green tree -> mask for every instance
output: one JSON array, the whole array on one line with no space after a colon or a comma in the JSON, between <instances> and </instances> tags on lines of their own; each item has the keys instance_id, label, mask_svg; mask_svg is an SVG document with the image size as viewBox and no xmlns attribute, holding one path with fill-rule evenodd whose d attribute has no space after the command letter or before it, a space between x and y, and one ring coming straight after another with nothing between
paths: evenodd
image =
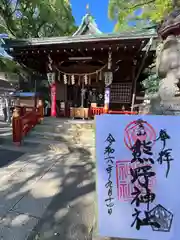
<instances>
[{"instance_id":1,"label":"green tree","mask_svg":"<svg viewBox=\"0 0 180 240\"><path fill-rule=\"evenodd\" d=\"M75 31L76 28L74 19L72 15L71 6L68 0L0 0L0 33L7 33L10 37L21 38L40 37L44 37L59 36L68 35Z\"/></svg>"},{"instance_id":2,"label":"green tree","mask_svg":"<svg viewBox=\"0 0 180 240\"><path fill-rule=\"evenodd\" d=\"M146 21L153 23L159 22L165 15L171 11L173 7L178 6L180 1L178 0L174 1L170 0L109 0L108 15L111 20L115 20L116 22L115 27L115 31L118 31L127 26L128 22L132 21L136 21L137 23L141 22L142 24L145 20L146 25L147 23ZM137 16L136 17L137 10L141 10L141 13Z\"/></svg>"},{"instance_id":3,"label":"green tree","mask_svg":"<svg viewBox=\"0 0 180 240\"><path fill-rule=\"evenodd\" d=\"M21 38L44 37L48 37L69 35L73 33L77 28L75 25L75 21L72 15L71 6L68 0L0 0L0 33L6 33L11 38ZM17 72L17 73L22 72L22 67L21 67L13 61L0 57L0 71Z\"/></svg>"},{"instance_id":4,"label":"green tree","mask_svg":"<svg viewBox=\"0 0 180 240\"><path fill-rule=\"evenodd\" d=\"M160 78L158 77L156 73L150 73L148 77L142 81L142 84L146 94L149 95L156 93L158 91L159 87Z\"/></svg>"},{"instance_id":5,"label":"green tree","mask_svg":"<svg viewBox=\"0 0 180 240\"><path fill-rule=\"evenodd\" d=\"M180 0L123 0L109 0L109 5L108 12L109 18L116 21L115 27L115 31L125 30L123 29L129 30L132 28L141 28L141 29L149 24L152 25L156 24L162 20L166 15L174 9L180 7ZM148 68L150 69L148 73L146 73L147 77L143 80L142 84L144 88L147 95L150 95L158 91L160 78L157 75L153 69L155 64ZM129 22L135 23L133 27L129 26Z\"/></svg>"}]
</instances>

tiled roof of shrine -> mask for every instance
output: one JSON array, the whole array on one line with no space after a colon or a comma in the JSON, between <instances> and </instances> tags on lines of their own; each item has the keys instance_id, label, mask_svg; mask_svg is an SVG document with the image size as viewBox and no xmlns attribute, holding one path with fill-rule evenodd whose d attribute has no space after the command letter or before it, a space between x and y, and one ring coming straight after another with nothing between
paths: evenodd
<instances>
[{"instance_id":1,"label":"tiled roof of shrine","mask_svg":"<svg viewBox=\"0 0 180 240\"><path fill-rule=\"evenodd\" d=\"M81 24L75 33L71 36L66 36L43 38L18 39L4 39L5 43L4 47L7 49L11 48L22 47L44 46L60 44L78 43L99 42L97 43L108 41L116 41L121 40L121 42L124 40L128 40L132 41L138 39L147 40L151 38L157 38L157 34L154 27L137 30L123 32L113 33L108 33L110 34L103 33L99 30L93 17L88 13L83 17Z\"/></svg>"},{"instance_id":2,"label":"tiled roof of shrine","mask_svg":"<svg viewBox=\"0 0 180 240\"><path fill-rule=\"evenodd\" d=\"M70 43L91 42L98 42L110 40L119 40L148 39L152 37L156 38L157 34L150 31L129 31L131 32L115 33L108 34L92 35L78 35L70 37L58 37L42 38L22 39L6 39L5 42L7 46L12 47L36 45L48 45L61 44L65 43L66 44Z\"/></svg>"}]
</instances>

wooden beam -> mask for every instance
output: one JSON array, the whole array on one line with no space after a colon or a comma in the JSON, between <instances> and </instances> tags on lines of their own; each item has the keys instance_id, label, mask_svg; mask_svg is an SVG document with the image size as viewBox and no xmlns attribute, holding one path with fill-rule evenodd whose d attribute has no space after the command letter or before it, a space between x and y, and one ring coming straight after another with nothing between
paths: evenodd
<instances>
[{"instance_id":1,"label":"wooden beam","mask_svg":"<svg viewBox=\"0 0 180 240\"><path fill-rule=\"evenodd\" d=\"M23 53L30 54L35 54L39 53L40 54L44 53L49 54L49 53L56 54L60 53L61 55L66 49L66 51L71 52L71 48L75 52L79 51L79 50L84 53L86 50L87 48L88 52L94 51L92 52L98 51L102 52L103 51L109 51L109 48L111 48L112 52L116 52L118 51L120 52L125 51L138 52L139 48L141 44L141 41L136 43L128 43L123 44L117 41L117 43L115 43L107 42L103 44L98 42L94 43L89 43L88 45L83 43L80 44L76 43L77 44L70 43L65 45L63 44L52 46L54 45L37 46L33 46L35 47L30 46L14 48L13 54L25 54Z\"/></svg>"},{"instance_id":2,"label":"wooden beam","mask_svg":"<svg viewBox=\"0 0 180 240\"><path fill-rule=\"evenodd\" d=\"M152 44L152 39L150 39L149 43L147 45L146 52L145 52L140 65L137 73L135 77L134 82L133 94L132 98L131 111L133 111L135 102L136 91L137 81L142 71L145 64L145 61L148 56L149 51Z\"/></svg>"},{"instance_id":3,"label":"wooden beam","mask_svg":"<svg viewBox=\"0 0 180 240\"><path fill-rule=\"evenodd\" d=\"M63 61L68 62L69 60L69 56L73 56L71 57L78 56L83 56L81 55L92 57L92 61L97 61L97 60L101 61L105 64L108 60L108 50L100 51L102 50L94 50L92 49L85 52L80 49L80 51L76 51L70 52L68 48L68 51L58 52L51 52L50 54L54 64L58 66L59 62ZM39 50L39 52L35 53L35 51L31 52L27 51L23 52L26 54L22 54L21 51L17 52L13 54L15 58L19 61L21 61L22 56L27 59L34 59L32 62L30 61L25 60L27 67L32 68L36 67L34 68L38 69L38 66L41 70L48 62L48 52L44 53L44 51ZM113 70L117 68L116 62L122 60L120 61L127 62L128 65L130 61L131 63L135 57L135 53L130 51L124 51L123 53L120 51L113 51L112 54L113 66ZM35 63L36 60L36 65Z\"/></svg>"}]
</instances>

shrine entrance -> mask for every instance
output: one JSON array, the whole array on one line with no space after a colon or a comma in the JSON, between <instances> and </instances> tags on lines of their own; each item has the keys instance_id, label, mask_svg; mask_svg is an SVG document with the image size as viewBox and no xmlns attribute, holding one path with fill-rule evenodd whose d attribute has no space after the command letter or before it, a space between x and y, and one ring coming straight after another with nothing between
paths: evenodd
<instances>
[{"instance_id":1,"label":"shrine entrance","mask_svg":"<svg viewBox=\"0 0 180 240\"><path fill-rule=\"evenodd\" d=\"M56 92L57 112L57 116L69 116L73 118L90 118L90 113L89 111L91 107L101 107L103 110L104 104L104 96L105 86L104 75L103 70L107 68L107 64L96 60L92 61L84 61L84 57L80 57L78 61L74 62L69 62L67 69L62 67L58 69L58 71L60 82L56 84L57 94ZM79 71L71 73L70 70L72 68ZM62 89L64 89L64 94L62 94ZM58 106L60 107L58 112Z\"/></svg>"},{"instance_id":2,"label":"shrine entrance","mask_svg":"<svg viewBox=\"0 0 180 240\"><path fill-rule=\"evenodd\" d=\"M75 107L83 107L87 108L91 106L91 104L96 103L97 106L99 107L103 107L104 105L104 84L101 84L101 86L97 86L94 84L96 86L84 86L83 84L79 85L76 82L75 85L67 87L67 100L70 104L70 106Z\"/></svg>"}]
</instances>

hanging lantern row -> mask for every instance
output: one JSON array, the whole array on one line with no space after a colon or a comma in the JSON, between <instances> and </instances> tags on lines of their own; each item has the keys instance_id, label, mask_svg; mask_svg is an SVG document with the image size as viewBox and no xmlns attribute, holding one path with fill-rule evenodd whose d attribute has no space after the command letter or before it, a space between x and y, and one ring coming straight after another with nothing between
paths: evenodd
<instances>
[{"instance_id":1,"label":"hanging lantern row","mask_svg":"<svg viewBox=\"0 0 180 240\"><path fill-rule=\"evenodd\" d=\"M82 79L82 82L86 85L91 85L91 78L92 74L86 74L82 75L74 74L65 74L64 72L63 76L63 80L64 84L73 85L75 84L75 77L78 77L78 85L80 85ZM112 84L113 79L113 75L112 71L107 71L109 72L104 72L104 81L106 86L108 86ZM51 84L55 82L55 73L49 72L51 73L47 73L47 76L49 84ZM99 73L99 79L96 78L97 82L98 80L101 81L102 79L102 70L101 72L97 72L98 75ZM60 77L57 78L60 80Z\"/></svg>"},{"instance_id":2,"label":"hanging lantern row","mask_svg":"<svg viewBox=\"0 0 180 240\"><path fill-rule=\"evenodd\" d=\"M91 84L91 77L86 74L82 77L83 76L74 75L74 74L70 76L70 75L63 74L63 80L64 84L73 85L75 84L75 77L78 77L78 85L80 85L81 81L82 80L83 80L82 82L86 85Z\"/></svg>"},{"instance_id":3,"label":"hanging lantern row","mask_svg":"<svg viewBox=\"0 0 180 240\"><path fill-rule=\"evenodd\" d=\"M105 64L102 68L94 72L81 74L75 73L67 73L63 72L56 68L56 69L59 73L59 78L58 76L59 81L61 79L60 75L64 76L63 77L63 81L65 85L66 84L70 85L70 84L74 85L76 81L75 81L78 77L78 83L80 86L81 82L81 81L86 85L91 84L91 77L94 75L96 75L96 81L101 81L102 79L102 72L107 66L107 64Z\"/></svg>"},{"instance_id":4,"label":"hanging lantern row","mask_svg":"<svg viewBox=\"0 0 180 240\"><path fill-rule=\"evenodd\" d=\"M81 83L81 81L86 85L91 85L91 75L89 75L85 74L82 78L82 76L77 76L79 81L78 80L78 85L82 84ZM113 73L110 71L106 72L104 72L104 81L106 86L108 86L112 84L113 78ZM75 76L74 74L70 76L65 74L63 76L63 80L64 84L73 85L75 84ZM101 80L100 77L99 80Z\"/></svg>"}]
</instances>

